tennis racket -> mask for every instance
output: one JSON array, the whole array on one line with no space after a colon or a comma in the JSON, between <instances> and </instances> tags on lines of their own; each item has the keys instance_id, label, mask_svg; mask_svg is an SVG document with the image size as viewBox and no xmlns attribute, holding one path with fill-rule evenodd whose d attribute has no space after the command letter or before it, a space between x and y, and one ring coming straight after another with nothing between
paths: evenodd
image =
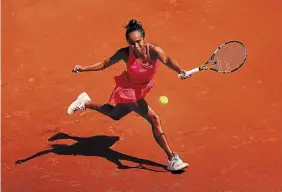
<instances>
[{"instance_id":1,"label":"tennis racket","mask_svg":"<svg viewBox=\"0 0 282 192\"><path fill-rule=\"evenodd\" d=\"M242 67L246 60L247 56L247 50L245 46L242 42L234 40L232 40L224 43L217 48L212 55L207 61L207 62L199 67L193 69L188 71L187 70L185 76L190 76L195 73L201 71L206 70L210 70L224 74L233 72L237 70ZM181 78L182 73L177 76Z\"/></svg>"}]
</instances>

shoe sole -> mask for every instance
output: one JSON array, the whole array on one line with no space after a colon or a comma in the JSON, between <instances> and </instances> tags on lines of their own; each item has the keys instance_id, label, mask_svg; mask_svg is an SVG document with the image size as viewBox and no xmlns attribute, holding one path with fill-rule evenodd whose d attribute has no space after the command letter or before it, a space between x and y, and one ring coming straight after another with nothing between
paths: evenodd
<instances>
[{"instance_id":1,"label":"shoe sole","mask_svg":"<svg viewBox=\"0 0 282 192\"><path fill-rule=\"evenodd\" d=\"M170 171L177 171L182 170L188 167L190 165L188 163L184 163L180 166L176 168L178 169L172 169L166 168Z\"/></svg>"}]
</instances>

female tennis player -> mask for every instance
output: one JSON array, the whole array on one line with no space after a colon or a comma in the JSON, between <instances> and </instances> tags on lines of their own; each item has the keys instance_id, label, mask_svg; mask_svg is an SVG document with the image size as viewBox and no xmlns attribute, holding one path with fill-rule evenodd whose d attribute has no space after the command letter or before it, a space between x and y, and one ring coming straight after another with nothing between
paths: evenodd
<instances>
[{"instance_id":1,"label":"female tennis player","mask_svg":"<svg viewBox=\"0 0 282 192\"><path fill-rule=\"evenodd\" d=\"M160 61L161 62L177 73L181 79L187 79L188 77L183 69L181 69L177 62L172 59L165 53L161 47L151 44L145 40L145 32L142 26L142 23L132 18L125 27L126 31L125 35L129 46L120 49L111 57L101 62L85 66L76 65L72 71L75 73L91 71L99 71L107 68L120 61L124 61L126 64L126 70L120 75L114 77L116 85L111 95L107 104L98 104L92 101L89 96L85 92L79 95L77 99L68 107L67 114L69 115L78 110L92 109L110 117L114 120L119 120L126 115L133 111L135 112L144 118L151 124L154 138L161 148L164 150L168 157L168 163L167 170L174 171L180 170L188 166L188 164L182 161L177 153L173 152L169 145L161 126L161 122L159 117L155 111L148 105L144 99L148 92L154 87L155 83L154 77Z\"/></svg>"}]
</instances>

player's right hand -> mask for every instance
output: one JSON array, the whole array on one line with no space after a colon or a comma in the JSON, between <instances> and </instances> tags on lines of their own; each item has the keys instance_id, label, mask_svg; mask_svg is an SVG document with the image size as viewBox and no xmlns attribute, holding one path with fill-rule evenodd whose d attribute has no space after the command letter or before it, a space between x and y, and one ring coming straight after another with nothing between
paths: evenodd
<instances>
[{"instance_id":1,"label":"player's right hand","mask_svg":"<svg viewBox=\"0 0 282 192\"><path fill-rule=\"evenodd\" d=\"M76 65L72 70L73 73L76 73L83 72L83 67L79 65Z\"/></svg>"},{"instance_id":2,"label":"player's right hand","mask_svg":"<svg viewBox=\"0 0 282 192\"><path fill-rule=\"evenodd\" d=\"M182 72L178 74L178 78L184 80L188 78L191 78L192 75L188 75L186 71L182 70L184 71L180 71Z\"/></svg>"}]
</instances>

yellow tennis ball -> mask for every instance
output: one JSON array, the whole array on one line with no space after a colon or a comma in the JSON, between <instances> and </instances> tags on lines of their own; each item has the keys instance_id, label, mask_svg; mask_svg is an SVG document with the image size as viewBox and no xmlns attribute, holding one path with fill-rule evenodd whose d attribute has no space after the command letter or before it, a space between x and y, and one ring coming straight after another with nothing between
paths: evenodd
<instances>
[{"instance_id":1,"label":"yellow tennis ball","mask_svg":"<svg viewBox=\"0 0 282 192\"><path fill-rule=\"evenodd\" d=\"M165 96L161 96L159 99L160 103L165 104L169 103L168 102L168 98Z\"/></svg>"}]
</instances>

